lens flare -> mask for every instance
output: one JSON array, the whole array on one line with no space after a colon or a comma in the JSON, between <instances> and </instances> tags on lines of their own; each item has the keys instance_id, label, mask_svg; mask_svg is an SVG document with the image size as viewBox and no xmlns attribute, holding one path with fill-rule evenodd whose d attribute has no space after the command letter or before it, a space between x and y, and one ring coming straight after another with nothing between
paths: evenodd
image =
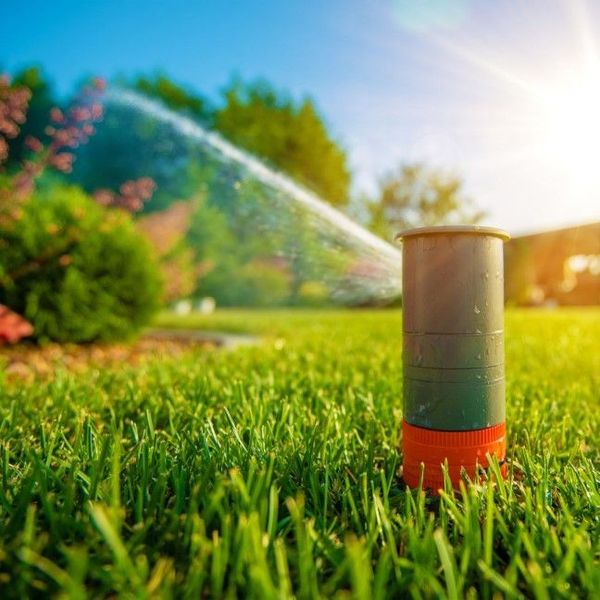
<instances>
[{"instance_id":1,"label":"lens flare","mask_svg":"<svg viewBox=\"0 0 600 600\"><path fill-rule=\"evenodd\" d=\"M600 192L600 181L598 177L598 164L600 153L600 69L571 78L555 89L549 92L543 104L543 118L545 134L544 145L549 157L566 170L577 187L592 192Z\"/></svg>"}]
</instances>

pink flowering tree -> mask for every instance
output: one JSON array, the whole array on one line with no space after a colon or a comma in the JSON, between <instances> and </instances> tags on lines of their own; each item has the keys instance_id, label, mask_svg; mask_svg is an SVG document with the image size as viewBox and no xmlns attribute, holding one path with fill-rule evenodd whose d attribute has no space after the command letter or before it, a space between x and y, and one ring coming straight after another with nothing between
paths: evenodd
<instances>
[{"instance_id":1,"label":"pink flowering tree","mask_svg":"<svg viewBox=\"0 0 600 600\"><path fill-rule=\"evenodd\" d=\"M22 164L20 171L9 180L2 193L3 200L15 203L26 199L33 191L36 180L48 167L67 174L72 171L75 157L72 151L81 145L86 143L95 132L95 124L103 118L103 110L101 96L107 86L102 78L94 78L91 84L83 88L77 105L64 112L57 106L50 111L49 122L45 132L50 138L50 142L45 144L37 138L30 135L24 142L30 151L30 155ZM18 136L20 125L25 122L28 104L31 97L30 91L23 86L11 87L9 77L4 75L0 77L0 166L8 157L8 140ZM124 182L117 193L103 189L96 192L94 196L101 205L122 208L129 212L136 212L142 209L145 202L150 199L156 187L152 179L144 177L139 179Z\"/></svg>"},{"instance_id":2,"label":"pink flowering tree","mask_svg":"<svg viewBox=\"0 0 600 600\"><path fill-rule=\"evenodd\" d=\"M11 88L9 76L5 75L0 75L0 163L4 162L8 157L8 145L7 140L15 138L19 132L19 126L25 122L27 109L31 95L30 91L24 87Z\"/></svg>"},{"instance_id":3,"label":"pink flowering tree","mask_svg":"<svg viewBox=\"0 0 600 600\"><path fill-rule=\"evenodd\" d=\"M94 192L93 196L99 204L109 207L116 207L124 209L129 212L139 212L143 207L144 203L151 198L156 188L155 182L150 177L143 177L136 180L129 180L121 185L118 194L107 189L101 189Z\"/></svg>"}]
</instances>

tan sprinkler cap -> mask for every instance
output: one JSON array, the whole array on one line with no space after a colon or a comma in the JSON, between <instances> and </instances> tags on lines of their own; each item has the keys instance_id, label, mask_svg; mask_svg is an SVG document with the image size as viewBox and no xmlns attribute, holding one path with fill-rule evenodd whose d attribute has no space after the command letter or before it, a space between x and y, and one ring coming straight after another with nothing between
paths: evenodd
<instances>
[{"instance_id":1,"label":"tan sprinkler cap","mask_svg":"<svg viewBox=\"0 0 600 600\"><path fill-rule=\"evenodd\" d=\"M509 233L499 228L490 226L468 225L456 225L452 226L435 226L414 228L406 230L397 234L393 240L400 241L405 238L409 237L418 236L442 234L454 234L452 233L463 234L488 235L498 237L504 241L507 241L511 238Z\"/></svg>"}]
</instances>

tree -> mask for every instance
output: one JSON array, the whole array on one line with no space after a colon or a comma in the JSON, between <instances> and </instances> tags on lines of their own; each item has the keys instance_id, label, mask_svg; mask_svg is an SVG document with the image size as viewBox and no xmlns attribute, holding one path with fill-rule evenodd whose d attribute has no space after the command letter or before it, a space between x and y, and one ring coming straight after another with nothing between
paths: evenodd
<instances>
[{"instance_id":1,"label":"tree","mask_svg":"<svg viewBox=\"0 0 600 600\"><path fill-rule=\"evenodd\" d=\"M16 73L12 80L13 86L18 87L22 86L30 90L31 95L28 106L27 119L20 127L19 134L9 142L9 155L6 165L9 169L20 165L29 151L24 142L28 137L33 137L43 142L48 142L49 136L44 132L49 122L51 109L58 104L55 98L51 84L38 66L29 66Z\"/></svg>"},{"instance_id":2,"label":"tree","mask_svg":"<svg viewBox=\"0 0 600 600\"><path fill-rule=\"evenodd\" d=\"M156 184L156 191L151 200L144 205L143 213L167 209L174 201L191 197L198 189L196 176L192 182L188 176L191 164L207 165L208 158L189 136L179 135L170 123L157 118L152 113L137 109L131 105L112 102L108 99L104 104L105 114L91 143L76 149L76 167L70 177L71 181L77 183L90 193L102 188L115 189L125 180L150 176Z\"/></svg>"},{"instance_id":3,"label":"tree","mask_svg":"<svg viewBox=\"0 0 600 600\"><path fill-rule=\"evenodd\" d=\"M168 107L176 111L187 115L200 121L205 124L210 122L212 117L212 112L206 99L187 88L173 81L163 73L156 73L150 76L139 76L130 83L132 88L152 98L158 99Z\"/></svg>"},{"instance_id":4,"label":"tree","mask_svg":"<svg viewBox=\"0 0 600 600\"><path fill-rule=\"evenodd\" d=\"M397 169L388 173L381 179L379 199L369 205L371 216L370 226L372 230L388 239L400 231L414 227L453 224L474 224L480 222L485 216L484 212L476 209L469 198L465 196L462 189L463 185L461 179L454 174L440 169L430 168L421 163L403 164Z\"/></svg>"},{"instance_id":5,"label":"tree","mask_svg":"<svg viewBox=\"0 0 600 600\"><path fill-rule=\"evenodd\" d=\"M350 180L350 175L345 151L332 139L322 118L310 98L297 102L264 82L246 84L235 80L224 91L225 104L215 112L214 126L229 140L262 158L291 176L335 205L345 205L348 199Z\"/></svg>"}]
</instances>

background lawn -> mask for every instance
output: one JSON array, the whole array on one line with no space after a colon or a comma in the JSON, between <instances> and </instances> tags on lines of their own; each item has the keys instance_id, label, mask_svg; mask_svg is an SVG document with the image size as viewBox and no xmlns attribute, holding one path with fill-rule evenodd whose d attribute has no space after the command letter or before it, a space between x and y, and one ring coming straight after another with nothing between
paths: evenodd
<instances>
[{"instance_id":1,"label":"background lawn","mask_svg":"<svg viewBox=\"0 0 600 600\"><path fill-rule=\"evenodd\" d=\"M447 492L435 500L405 489L399 477L398 433L401 420L401 317L399 312L221 312L209 317L162 317L159 324L260 333L262 344L232 350L192 350L185 357L117 370L90 368L85 376L60 373L50 382L3 383L0 389L0 591L2 598L61 592L76 597L122 594L139 597L160 595L273 598L331 596L364 598L462 596L590 597L600 589L600 434L599 365L600 311L596 310L516 311L507 313L506 347L510 477L505 484L469 487L462 496Z\"/></svg>"}]
</instances>

